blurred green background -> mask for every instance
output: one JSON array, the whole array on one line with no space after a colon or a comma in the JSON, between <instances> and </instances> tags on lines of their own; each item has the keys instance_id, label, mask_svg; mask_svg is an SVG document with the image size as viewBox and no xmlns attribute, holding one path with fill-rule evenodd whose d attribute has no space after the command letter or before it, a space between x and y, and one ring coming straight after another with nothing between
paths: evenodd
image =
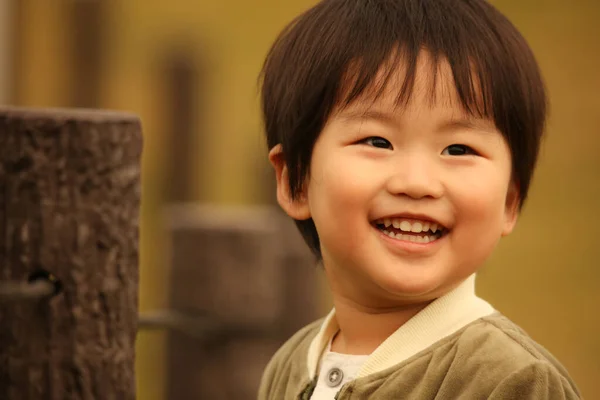
<instances>
[{"instance_id":1,"label":"blurred green background","mask_svg":"<svg viewBox=\"0 0 600 400\"><path fill-rule=\"evenodd\" d=\"M256 80L265 54L279 31L296 15L316 2L307 0L176 0L161 2L134 0L1 0L0 5L0 102L26 106L90 107L129 110L141 115L145 136L142 219L140 308L142 312L166 306L168 286L168 251L162 217L163 205L175 200L227 204L272 203L274 194L261 133ZM600 290L600 246L595 242L600 233L600 157L600 2L589 0L497 0L491 1L513 21L529 41L542 66L551 97L551 113L546 140L530 197L515 233L501 243L499 250L479 275L478 293L523 327L566 365L587 399L600 398ZM138 398L145 400L165 399L164 334L140 332L137 345ZM329 307L328 295L323 291L323 311Z\"/></svg>"}]
</instances>

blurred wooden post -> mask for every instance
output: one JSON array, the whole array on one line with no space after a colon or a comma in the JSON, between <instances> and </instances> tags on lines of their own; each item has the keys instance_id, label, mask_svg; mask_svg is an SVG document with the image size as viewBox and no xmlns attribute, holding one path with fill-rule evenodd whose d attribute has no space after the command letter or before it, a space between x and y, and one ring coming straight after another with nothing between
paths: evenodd
<instances>
[{"instance_id":1,"label":"blurred wooden post","mask_svg":"<svg viewBox=\"0 0 600 400\"><path fill-rule=\"evenodd\" d=\"M259 381L264 367L279 345L294 331L317 317L318 289L315 284L317 270L309 253L292 223L273 207L236 209L221 207L176 205L171 207L168 216L172 237L171 308L201 314L224 326L238 327L233 332L223 331L211 337L193 338L174 331L169 332L167 399L251 399L256 397Z\"/></svg>"},{"instance_id":2,"label":"blurred wooden post","mask_svg":"<svg viewBox=\"0 0 600 400\"><path fill-rule=\"evenodd\" d=\"M4 400L135 399L134 346L137 328L138 258L138 212L140 200L140 159L142 147L141 127L137 117L127 114L78 110L39 110L6 108L0 111L0 283L25 281L34 270L43 269L53 273L63 282L64 292L53 298L31 301L0 302L0 398Z\"/></svg>"},{"instance_id":3,"label":"blurred wooden post","mask_svg":"<svg viewBox=\"0 0 600 400\"><path fill-rule=\"evenodd\" d=\"M165 124L163 128L165 135L169 138L166 150L167 154L165 192L165 203L189 202L194 200L193 187L192 183L197 179L194 160L198 140L205 139L202 121L205 108L202 101L204 91L201 86L203 76L200 64L196 59L193 49L172 44L168 51L161 59L161 79L164 83Z\"/></svg>"},{"instance_id":4,"label":"blurred wooden post","mask_svg":"<svg viewBox=\"0 0 600 400\"><path fill-rule=\"evenodd\" d=\"M69 70L68 93L68 102L69 106L92 108L98 107L101 101L103 72L107 63L109 53L107 35L110 30L110 22L108 18L109 2L103 1L76 1L65 2L66 7L68 34L68 51L66 56L70 58L66 66Z\"/></svg>"}]
</instances>

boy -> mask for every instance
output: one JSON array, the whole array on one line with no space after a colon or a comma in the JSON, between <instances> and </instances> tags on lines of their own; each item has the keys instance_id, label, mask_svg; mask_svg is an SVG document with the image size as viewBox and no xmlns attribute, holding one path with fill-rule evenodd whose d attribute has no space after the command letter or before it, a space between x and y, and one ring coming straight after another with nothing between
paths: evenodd
<instances>
[{"instance_id":1,"label":"boy","mask_svg":"<svg viewBox=\"0 0 600 400\"><path fill-rule=\"evenodd\" d=\"M528 45L511 23L485 0L324 0L295 20L279 37L267 57L263 72L262 101L270 159L276 171L278 203L297 224L307 244L322 263L333 296L334 308L326 318L302 329L277 352L265 370L259 393L259 399L576 399L579 391L559 362L511 322L474 294L474 275L494 249L499 239L512 231L528 191L545 122L546 96L539 69Z\"/></svg>"}]
</instances>

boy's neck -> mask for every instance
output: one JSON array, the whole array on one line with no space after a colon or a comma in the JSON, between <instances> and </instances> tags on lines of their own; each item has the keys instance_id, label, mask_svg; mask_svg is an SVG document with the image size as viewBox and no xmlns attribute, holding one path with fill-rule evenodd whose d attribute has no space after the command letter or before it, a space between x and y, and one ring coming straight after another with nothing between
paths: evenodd
<instances>
[{"instance_id":1,"label":"boy's neck","mask_svg":"<svg viewBox=\"0 0 600 400\"><path fill-rule=\"evenodd\" d=\"M431 301L412 304L385 311L361 307L345 299L334 299L336 319L340 329L333 339L331 346L331 351L344 354L363 355L371 354L375 349L404 324L428 305Z\"/></svg>"}]
</instances>

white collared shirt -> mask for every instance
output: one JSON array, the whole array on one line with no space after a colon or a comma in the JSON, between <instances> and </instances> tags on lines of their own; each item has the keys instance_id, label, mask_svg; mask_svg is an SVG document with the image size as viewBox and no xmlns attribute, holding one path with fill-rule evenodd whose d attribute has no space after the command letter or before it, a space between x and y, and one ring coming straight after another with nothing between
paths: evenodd
<instances>
[{"instance_id":1,"label":"white collared shirt","mask_svg":"<svg viewBox=\"0 0 600 400\"><path fill-rule=\"evenodd\" d=\"M363 365L369 357L369 355L354 355L331 352L332 337L320 361L319 371L319 377L314 391L311 398L313 400L333 400L336 394L342 386L355 378Z\"/></svg>"}]
</instances>

